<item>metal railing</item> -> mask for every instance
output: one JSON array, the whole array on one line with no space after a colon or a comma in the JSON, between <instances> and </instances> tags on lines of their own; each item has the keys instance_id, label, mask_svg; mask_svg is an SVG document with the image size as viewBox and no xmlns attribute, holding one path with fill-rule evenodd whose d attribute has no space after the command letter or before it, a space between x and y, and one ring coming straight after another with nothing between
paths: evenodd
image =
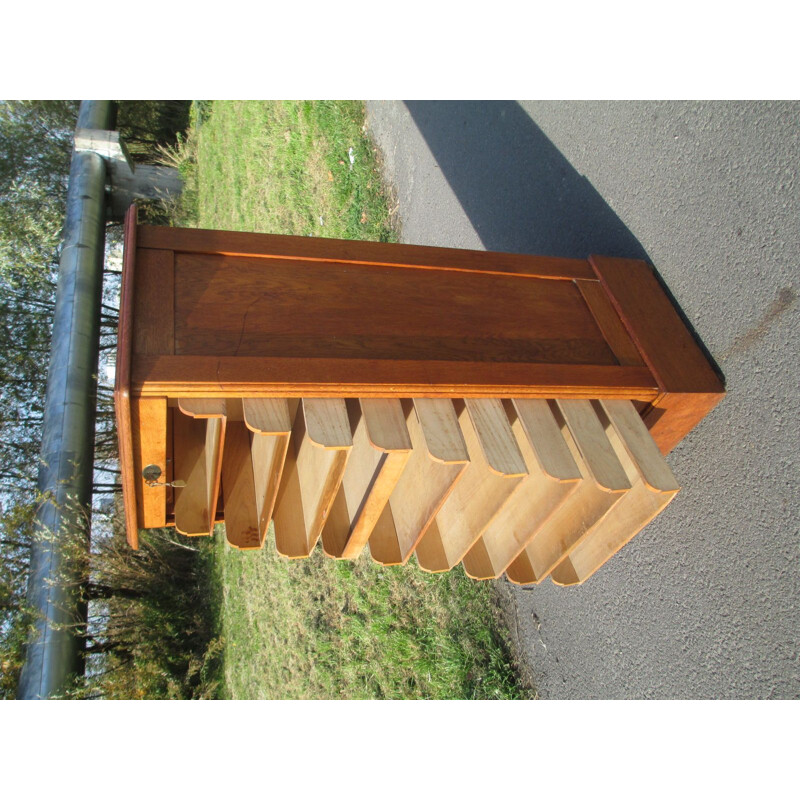
<instances>
[{"instance_id":1,"label":"metal railing","mask_svg":"<svg viewBox=\"0 0 800 800\"><path fill-rule=\"evenodd\" d=\"M114 110L112 101L83 101L80 107L69 178L66 213L53 324L51 356L47 379L38 488L43 499L37 511L27 596L34 618L17 692L18 699L47 698L63 694L72 676L83 674L82 645L88 610L81 598L81 586L85 584L90 531L102 287L107 209L116 217L136 197L156 197L162 180L167 192L179 191L180 184L174 172L161 167L136 169L128 162L117 133L111 130Z\"/></svg>"}]
</instances>

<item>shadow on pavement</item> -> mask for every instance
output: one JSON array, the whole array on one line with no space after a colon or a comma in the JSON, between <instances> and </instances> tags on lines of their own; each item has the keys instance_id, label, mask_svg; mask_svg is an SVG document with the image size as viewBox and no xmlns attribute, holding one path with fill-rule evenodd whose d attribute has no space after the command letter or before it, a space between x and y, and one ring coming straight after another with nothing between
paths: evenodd
<instances>
[{"instance_id":1,"label":"shadow on pavement","mask_svg":"<svg viewBox=\"0 0 800 800\"><path fill-rule=\"evenodd\" d=\"M585 258L591 253L649 260L642 246L586 178L579 174L519 105L512 101L407 101L406 106L486 249L568 257Z\"/></svg>"},{"instance_id":2,"label":"shadow on pavement","mask_svg":"<svg viewBox=\"0 0 800 800\"><path fill-rule=\"evenodd\" d=\"M484 246L490 250L586 259L591 254L640 259L652 263L644 248L588 180L575 169L516 101L406 101L405 105ZM723 382L724 375L657 271L656 276L686 326Z\"/></svg>"}]
</instances>

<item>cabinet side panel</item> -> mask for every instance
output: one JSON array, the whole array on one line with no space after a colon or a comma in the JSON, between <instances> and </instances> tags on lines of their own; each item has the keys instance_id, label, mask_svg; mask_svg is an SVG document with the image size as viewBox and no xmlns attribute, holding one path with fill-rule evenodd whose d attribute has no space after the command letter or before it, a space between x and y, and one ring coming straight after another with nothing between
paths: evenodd
<instances>
[{"instance_id":1,"label":"cabinet side panel","mask_svg":"<svg viewBox=\"0 0 800 800\"><path fill-rule=\"evenodd\" d=\"M174 256L173 251L139 248L137 252L133 313L133 346L134 360L136 355L170 355L174 353L174 295L175 291Z\"/></svg>"},{"instance_id":2,"label":"cabinet side panel","mask_svg":"<svg viewBox=\"0 0 800 800\"><path fill-rule=\"evenodd\" d=\"M437 270L401 270L383 266L183 254L175 255L175 355L290 357L300 359L317 358L508 363L617 365L617 361L576 285L572 281Z\"/></svg>"}]
</instances>

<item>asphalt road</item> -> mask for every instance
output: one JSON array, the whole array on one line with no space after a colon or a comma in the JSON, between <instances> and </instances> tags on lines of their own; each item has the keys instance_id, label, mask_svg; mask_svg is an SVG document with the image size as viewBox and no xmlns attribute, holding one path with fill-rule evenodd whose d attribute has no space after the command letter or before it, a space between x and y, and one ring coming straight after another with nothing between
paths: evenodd
<instances>
[{"instance_id":1,"label":"asphalt road","mask_svg":"<svg viewBox=\"0 0 800 800\"><path fill-rule=\"evenodd\" d=\"M395 185L404 241L409 243L583 257L591 253L645 258L654 265L726 379L728 396L667 458L683 490L663 514L583 586L567 589L547 583L530 589L498 584L508 605L510 626L542 698L800 698L800 530L798 504L800 329L797 297L800 280L800 103L368 102L368 123L384 155L386 176Z\"/></svg>"}]
</instances>

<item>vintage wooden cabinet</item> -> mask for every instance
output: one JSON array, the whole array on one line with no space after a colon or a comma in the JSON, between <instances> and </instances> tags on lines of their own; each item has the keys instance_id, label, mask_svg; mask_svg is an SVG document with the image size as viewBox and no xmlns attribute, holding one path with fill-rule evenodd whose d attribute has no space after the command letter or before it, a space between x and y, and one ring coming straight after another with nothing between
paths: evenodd
<instances>
[{"instance_id":1,"label":"vintage wooden cabinet","mask_svg":"<svg viewBox=\"0 0 800 800\"><path fill-rule=\"evenodd\" d=\"M228 542L243 549L261 547L272 519L278 552L289 557L306 557L319 541L330 557L353 558L366 547L381 564L406 563L413 554L421 568L440 572L461 563L473 578L507 577L524 584L550 576L559 584L575 584L586 579L669 502L679 488L663 458L724 396L723 384L645 262L596 256L583 260L328 239L140 226L132 209L126 221L116 397L127 533L131 546L138 547L138 530L173 525L186 535L207 535L224 520Z\"/></svg>"}]
</instances>

